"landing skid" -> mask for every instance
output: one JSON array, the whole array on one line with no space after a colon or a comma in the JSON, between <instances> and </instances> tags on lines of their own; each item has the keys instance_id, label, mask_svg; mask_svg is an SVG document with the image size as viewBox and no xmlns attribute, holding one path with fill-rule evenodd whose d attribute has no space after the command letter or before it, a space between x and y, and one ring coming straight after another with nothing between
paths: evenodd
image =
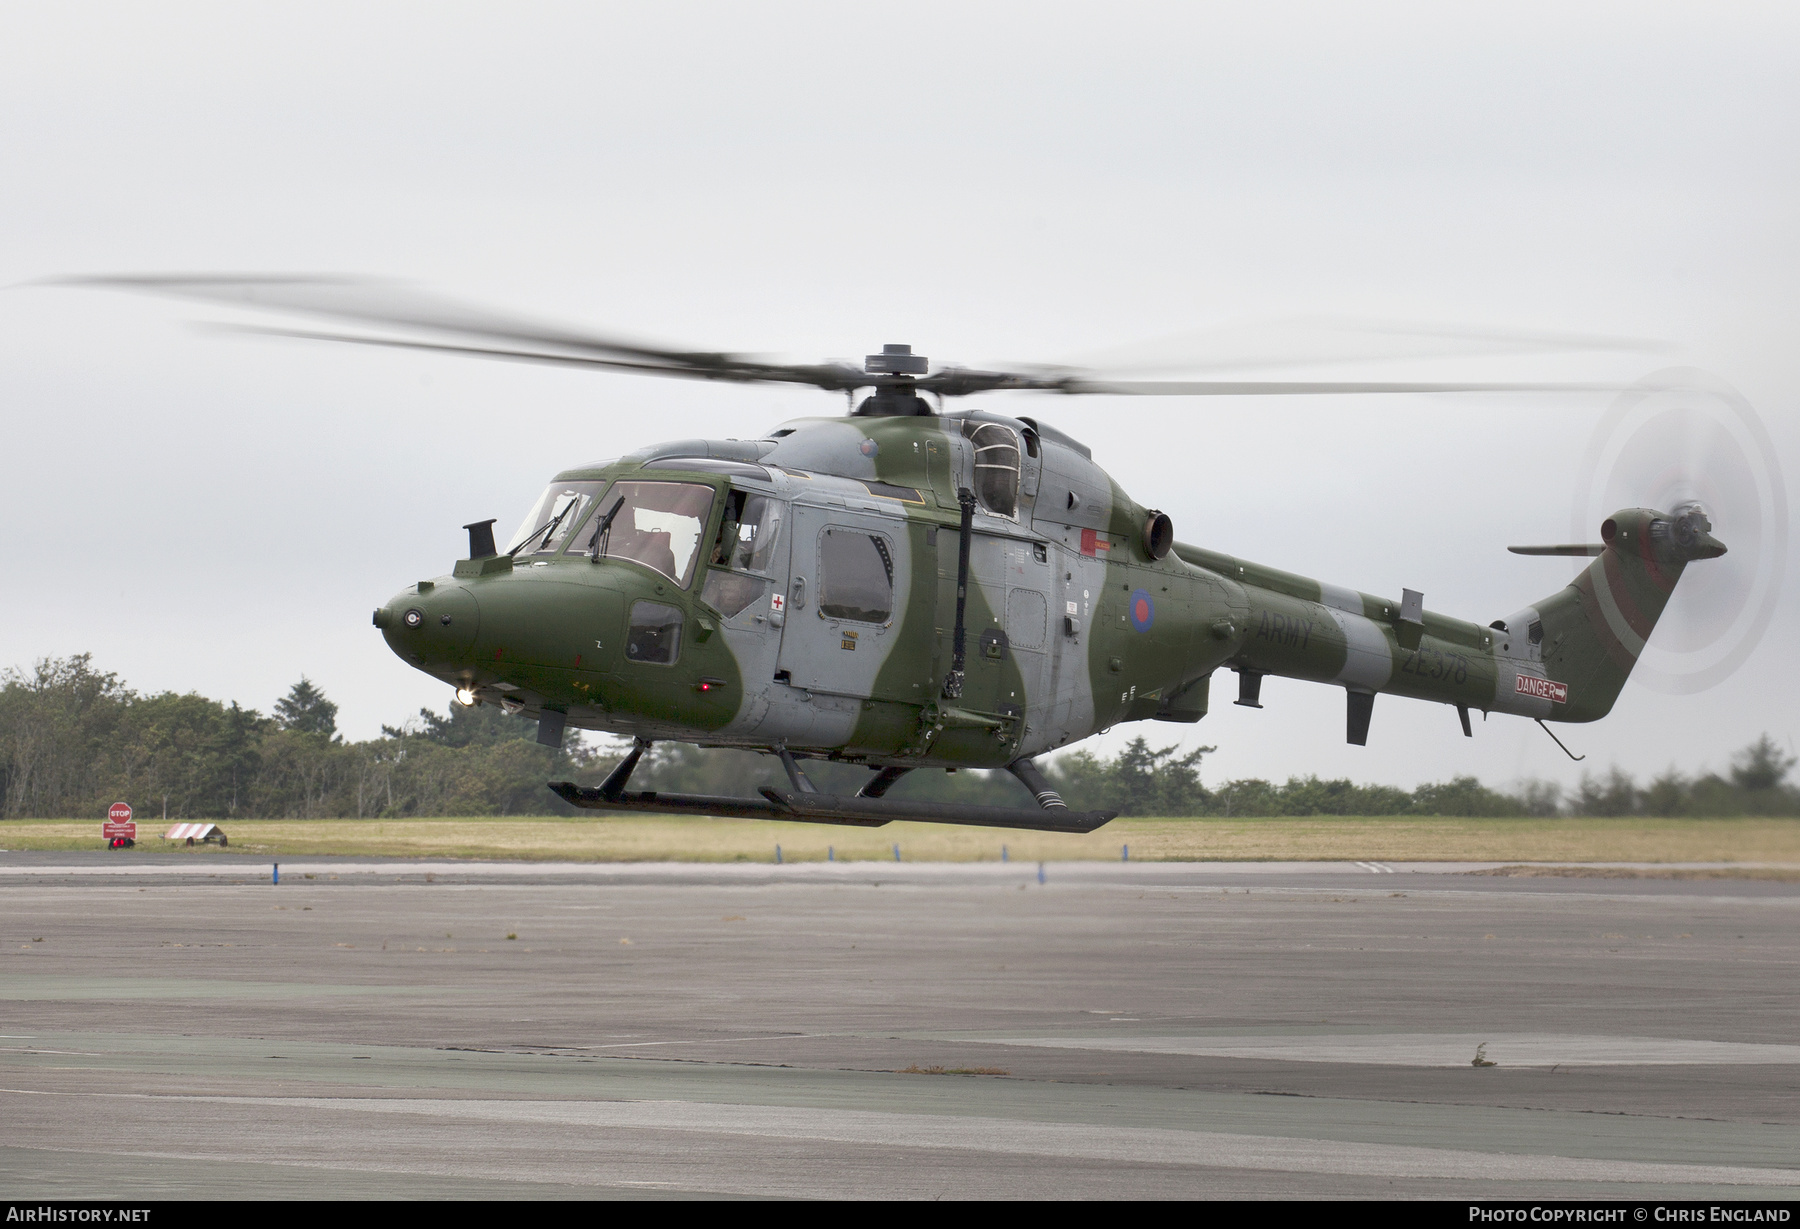
<instances>
[{"instance_id":1,"label":"landing skid","mask_svg":"<svg viewBox=\"0 0 1800 1229\"><path fill-rule=\"evenodd\" d=\"M908 768L884 768L855 796L819 793L786 748L776 749L793 789L759 788L760 799L625 790L629 778L651 743L641 738L598 788L583 787L571 782L552 782L547 787L574 806L590 809L794 821L868 827L877 827L900 820L1070 833L1090 833L1116 817L1117 811L1070 811L1028 758L1013 762L1007 769L1033 792L1039 808L1018 808L891 799L881 796Z\"/></svg>"},{"instance_id":2,"label":"landing skid","mask_svg":"<svg viewBox=\"0 0 1800 1229\"><path fill-rule=\"evenodd\" d=\"M799 792L762 788L762 800L714 796L621 791L609 797L603 788L585 788L570 782L554 782L548 787L572 805L589 809L649 813L700 815L876 827L900 820L1070 833L1090 833L1116 817L1117 812L1081 812L1060 808L1054 810L920 802L905 800Z\"/></svg>"},{"instance_id":3,"label":"landing skid","mask_svg":"<svg viewBox=\"0 0 1800 1229\"><path fill-rule=\"evenodd\" d=\"M895 819L1069 833L1091 833L1117 816L1117 811L1078 812L1066 808L1046 809L997 807L968 804L937 804L918 801L811 793L799 794L765 787L759 792L790 812L782 817L812 822L841 823L877 826Z\"/></svg>"}]
</instances>

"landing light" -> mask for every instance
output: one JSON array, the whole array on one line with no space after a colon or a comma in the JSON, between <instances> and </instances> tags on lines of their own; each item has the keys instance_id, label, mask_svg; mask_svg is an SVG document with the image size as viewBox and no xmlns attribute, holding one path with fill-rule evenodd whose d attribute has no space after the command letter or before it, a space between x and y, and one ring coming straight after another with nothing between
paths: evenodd
<instances>
[{"instance_id":1,"label":"landing light","mask_svg":"<svg viewBox=\"0 0 1800 1229\"><path fill-rule=\"evenodd\" d=\"M455 700L464 707L472 707L477 704L478 698L474 690L467 688L458 688L455 692Z\"/></svg>"}]
</instances>

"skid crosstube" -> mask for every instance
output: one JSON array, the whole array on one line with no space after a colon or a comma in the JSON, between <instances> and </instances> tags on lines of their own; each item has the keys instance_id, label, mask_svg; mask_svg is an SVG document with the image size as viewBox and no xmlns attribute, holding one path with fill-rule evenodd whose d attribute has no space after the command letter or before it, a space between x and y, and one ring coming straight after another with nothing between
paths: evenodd
<instances>
[{"instance_id":1,"label":"skid crosstube","mask_svg":"<svg viewBox=\"0 0 1800 1229\"><path fill-rule=\"evenodd\" d=\"M1081 812L1065 809L1035 809L934 803L892 799L810 793L762 788L762 799L625 791L608 796L599 788L584 788L570 782L553 782L548 787L571 804L588 809L716 816L876 827L899 820L1072 833L1090 833L1116 817L1117 812Z\"/></svg>"}]
</instances>

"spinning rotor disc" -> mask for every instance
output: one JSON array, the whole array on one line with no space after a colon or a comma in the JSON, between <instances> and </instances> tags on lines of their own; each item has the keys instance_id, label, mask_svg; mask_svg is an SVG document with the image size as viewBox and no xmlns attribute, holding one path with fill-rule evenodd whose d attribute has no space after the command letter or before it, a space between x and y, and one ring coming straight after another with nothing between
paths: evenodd
<instances>
[{"instance_id":1,"label":"spinning rotor disc","mask_svg":"<svg viewBox=\"0 0 1800 1229\"><path fill-rule=\"evenodd\" d=\"M1120 378L1130 372L1028 364L1010 370L931 365L926 357L894 344L859 367L843 362L791 363L756 355L686 349L508 313L457 301L398 282L347 276L275 274L177 274L110 275L57 279L51 284L145 292L226 306L306 316L384 332L343 332L242 325L226 326L242 332L299 339L451 353L477 357L721 382L790 384L846 393L867 389L950 398L995 391L1034 391L1076 395L1143 396L1262 396L1393 393L1615 391L1618 384L1468 381L1169 379ZM1510 337L1492 343L1516 349L1527 340L1538 348L1618 348L1619 339Z\"/></svg>"},{"instance_id":2,"label":"spinning rotor disc","mask_svg":"<svg viewBox=\"0 0 1800 1229\"><path fill-rule=\"evenodd\" d=\"M1697 369L1670 368L1648 376L1619 396L1593 432L1582 472L1588 476L1572 504L1574 540L1591 539L1600 520L1621 507L1647 507L1673 513L1698 505L1730 552L1684 573L1631 678L1668 694L1689 694L1709 689L1735 672L1754 650L1769 625L1780 593L1787 552L1787 497L1772 443L1749 401L1719 378Z\"/></svg>"}]
</instances>

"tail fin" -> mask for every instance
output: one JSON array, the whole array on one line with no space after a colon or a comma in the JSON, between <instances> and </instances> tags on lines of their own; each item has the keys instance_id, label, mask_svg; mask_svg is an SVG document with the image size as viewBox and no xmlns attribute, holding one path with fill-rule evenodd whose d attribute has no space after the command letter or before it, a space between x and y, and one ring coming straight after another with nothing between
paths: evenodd
<instances>
[{"instance_id":1,"label":"tail fin","mask_svg":"<svg viewBox=\"0 0 1800 1229\"><path fill-rule=\"evenodd\" d=\"M1527 631L1549 680L1566 685L1566 699L1553 705L1547 719L1574 722L1594 721L1609 714L1688 563L1725 554L1726 547L1710 535L1711 525L1700 508L1691 505L1672 514L1649 509L1627 509L1616 513L1600 527L1604 548L1571 584L1524 613L1531 622L1529 630L1508 621L1509 631Z\"/></svg>"}]
</instances>

